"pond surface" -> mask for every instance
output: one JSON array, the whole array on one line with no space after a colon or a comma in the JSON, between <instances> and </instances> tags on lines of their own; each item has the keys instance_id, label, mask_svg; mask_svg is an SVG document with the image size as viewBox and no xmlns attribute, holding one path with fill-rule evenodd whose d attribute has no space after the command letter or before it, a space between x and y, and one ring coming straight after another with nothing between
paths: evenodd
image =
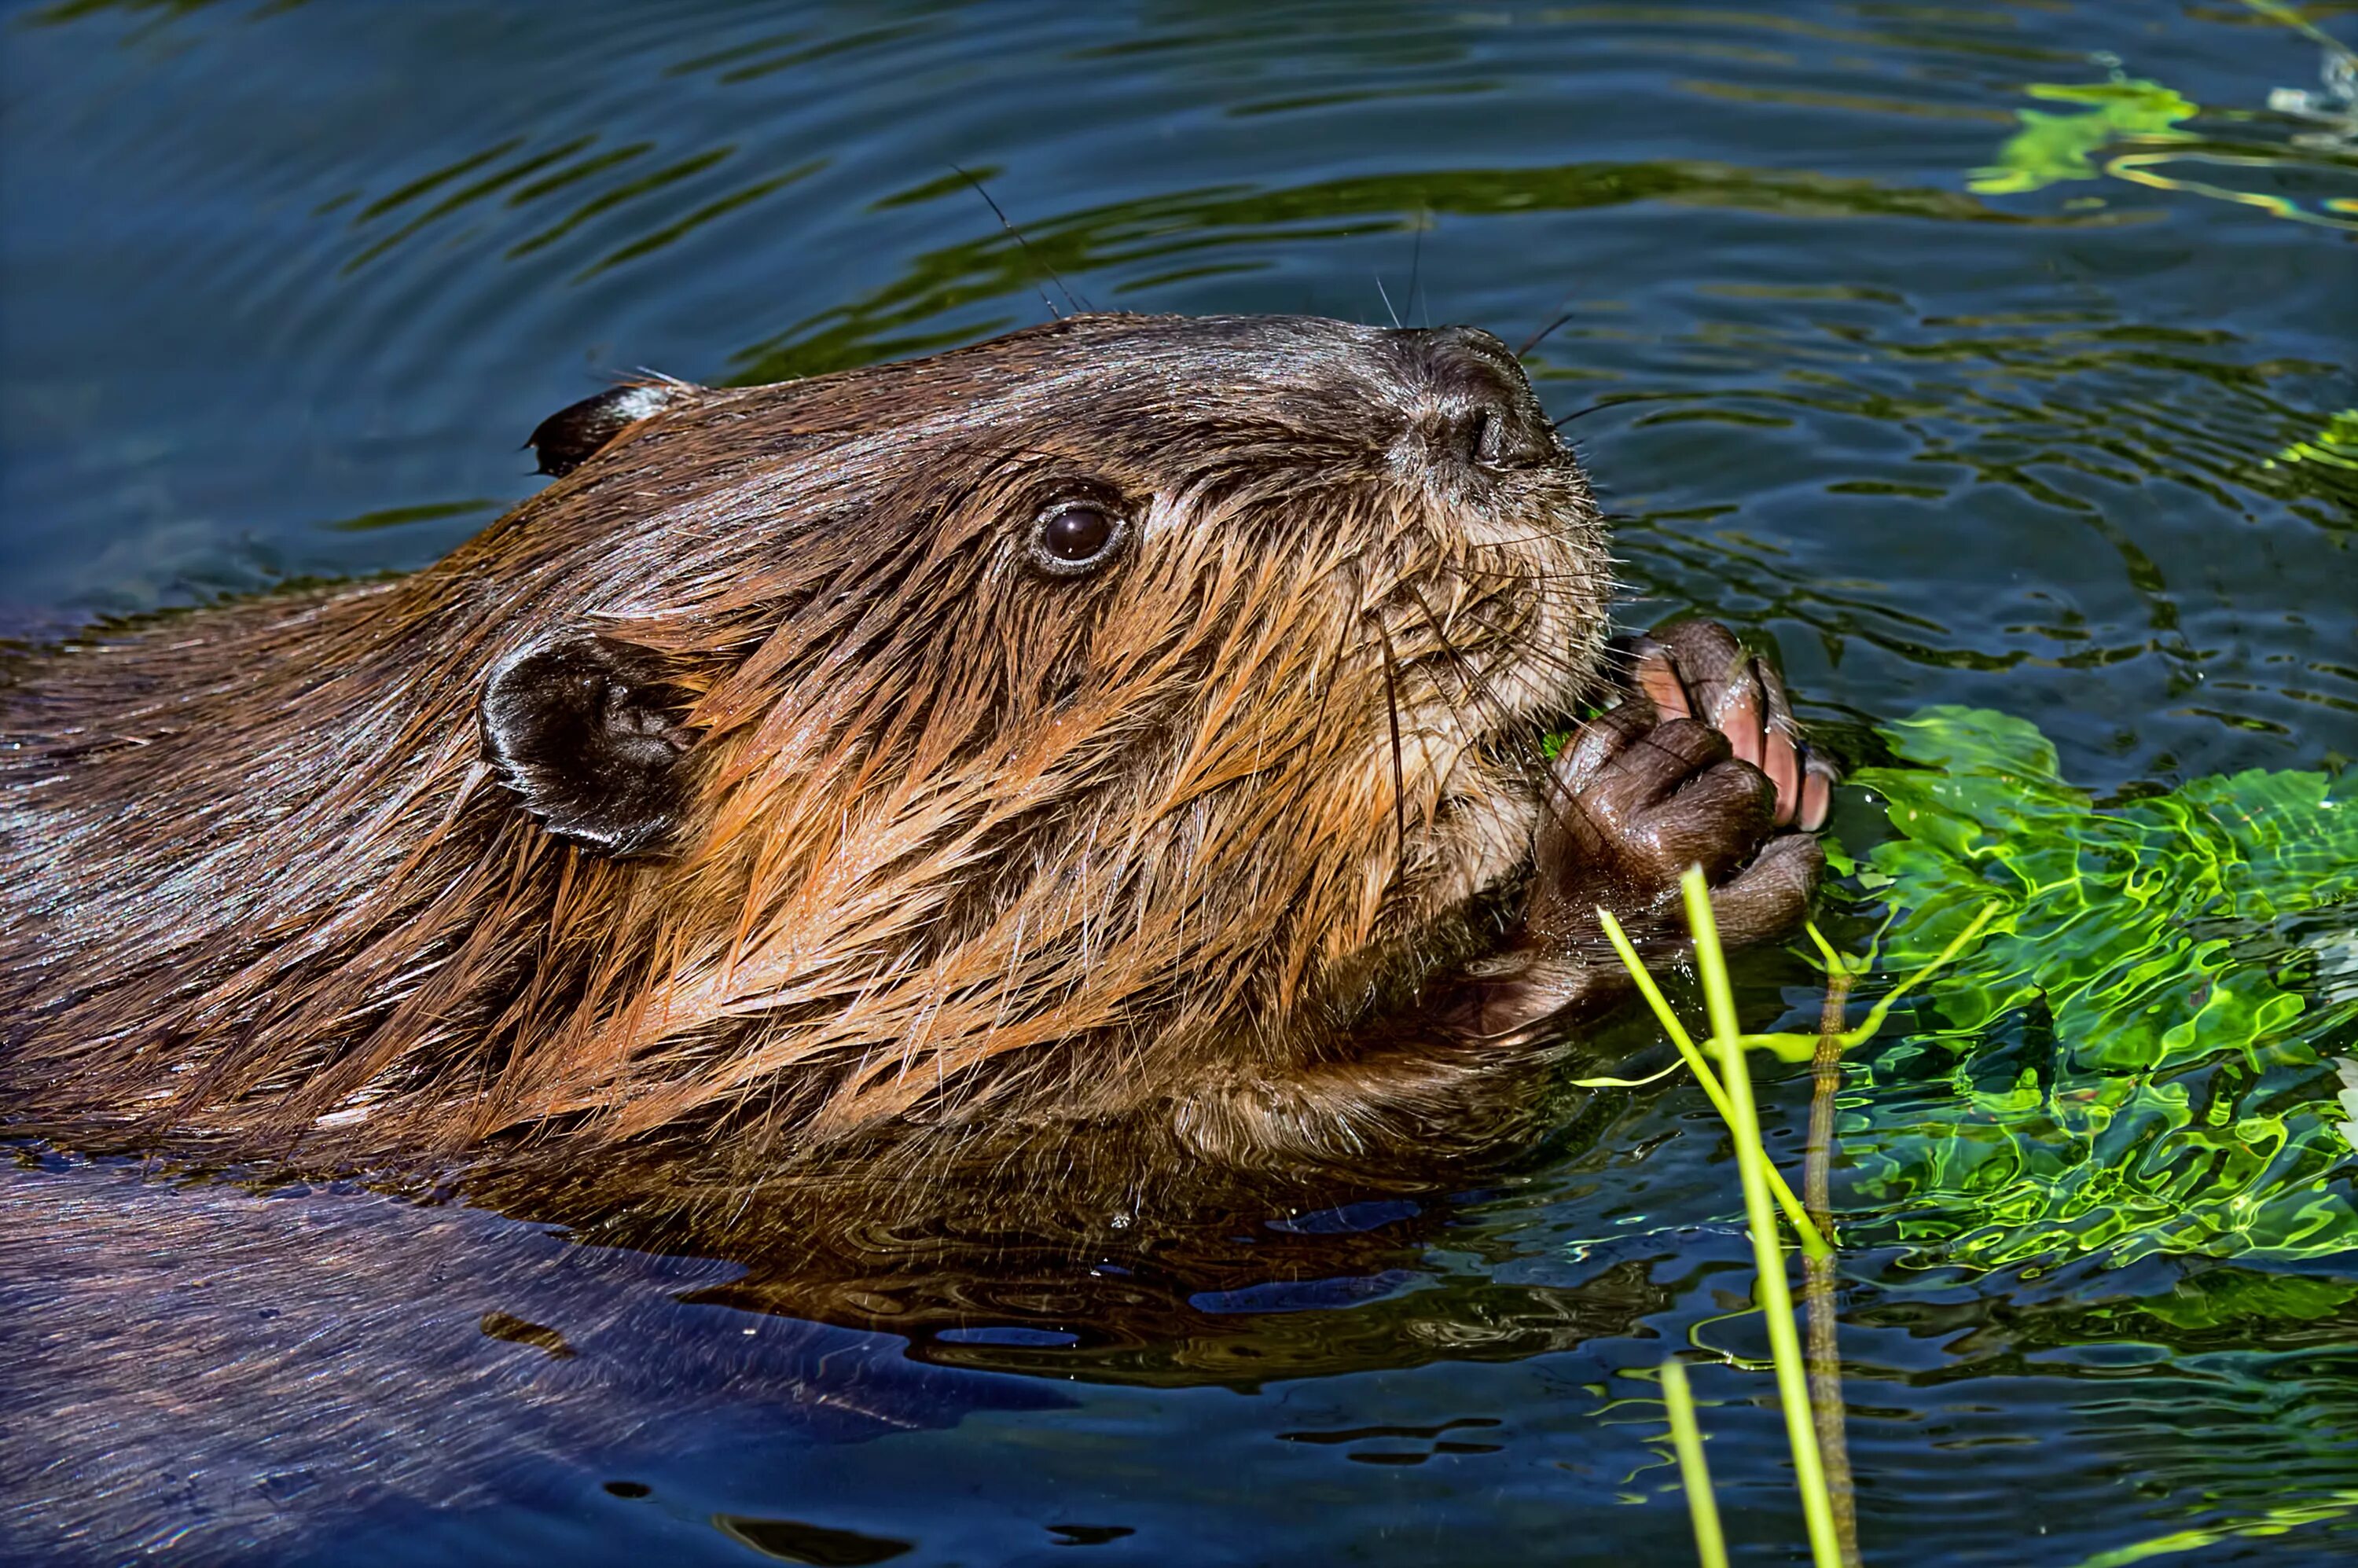
<instances>
[{"instance_id":1,"label":"pond surface","mask_svg":"<svg viewBox=\"0 0 2358 1568\"><path fill-rule=\"evenodd\" d=\"M536 485L518 443L543 416L643 365L699 381L767 381L975 340L1065 306L1474 322L1518 344L1614 510L1632 626L1694 608L1774 640L1810 715L1839 741L1935 702L2006 710L2046 730L2075 784L2126 796L2246 768L2338 769L2358 753L2358 441L2322 435L2358 398L2358 133L2352 4L1476 5L1150 0L1104 5L69 3L0 15L0 628L19 635L291 581L418 568ZM630 1365L661 1333L600 1342L614 1408L437 1511L388 1502L272 1548L313 1562L706 1562L1509 1563L1692 1561L1651 1373L1690 1342L1723 1505L1743 1561L1805 1560L1776 1410L1725 1136L1698 1091L1676 1077L1627 1098L1482 1188L1321 1221L1353 1237L1348 1271L1303 1279L1293 1223L1270 1229L1267 1275L1198 1292L1155 1339L1106 1335L1086 1303L921 1336L907 1357L979 1368L930 1417L839 1442L709 1379L694 1402L653 1403ZM1851 1445L1868 1562L2075 1564L2155 1542L2209 1563L2322 1563L2358 1551L2358 1270L2348 1255L2268 1275L2187 1262L1974 1272L1886 1249L1843 1260ZM1811 970L1772 956L1746 969L1748 1016L1815 1018ZM1796 1165L1807 1074L1785 1068L1763 1089L1774 1154ZM728 1304L682 1309L670 1333L723 1336L784 1321ZM2183 1304L2234 1286L2260 1304L2226 1315ZM898 1360L903 1341L871 1334L844 1354ZM1028 243L1015 243L958 170L979 178Z\"/></svg>"}]
</instances>

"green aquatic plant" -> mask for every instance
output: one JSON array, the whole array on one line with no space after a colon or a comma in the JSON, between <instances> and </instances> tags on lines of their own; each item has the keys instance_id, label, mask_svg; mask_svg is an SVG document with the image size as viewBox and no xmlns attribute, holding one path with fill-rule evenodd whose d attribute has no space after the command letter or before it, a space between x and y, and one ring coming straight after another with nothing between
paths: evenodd
<instances>
[{"instance_id":1,"label":"green aquatic plant","mask_svg":"<svg viewBox=\"0 0 2358 1568\"><path fill-rule=\"evenodd\" d=\"M1718 1069L1705 1059L1612 913L1598 907L1601 926L1682 1061L1693 1074L1731 1132L1758 1270L1759 1304L1765 1318L1813 1557L1819 1568L1855 1568L1859 1559L1841 1407L1832 1298L1833 1246L1824 1221L1823 1152L1813 1135L1810 1180L1818 1218L1799 1200L1766 1153L1745 1054L1764 1047L1790 1058L1797 1052L1838 1068L1842 1053L1874 1037L1908 989L1931 979L1974 940L1994 908L1967 922L1939 955L1882 999L1855 1029L1840 1029L1843 1003L1865 963L1838 955L1813 925L1808 931L1825 958L1830 984L1827 1022L1818 1036L1740 1033L1728 971L1701 868L1692 867L1681 881ZM1683 1369L1674 1359L1661 1368L1666 1405L1704 1568L1722 1561L1717 1516ZM1808 1281L1812 1348L1806 1357L1796 1334L1778 1221L1780 1212L1801 1245ZM1587 1087L1617 1087L1653 1081L1593 1078L1574 1081Z\"/></svg>"},{"instance_id":2,"label":"green aquatic plant","mask_svg":"<svg viewBox=\"0 0 2358 1568\"><path fill-rule=\"evenodd\" d=\"M1750 1047L1819 1058L1820 1076L1874 1037L1912 990L1924 1027L1863 1065L1844 1099L1843 1141L1868 1205L1844 1215L1845 1233L1862 1240L1904 1238L1951 1260L1996 1265L2169 1252L2234 1256L2251 1263L2347 1257L2358 1238L2349 1186L2358 1168L2358 1065L2332 1054L2358 1044L2358 986L2309 1001L2300 982L2358 913L2358 788L2328 773L2244 772L2121 803L2104 803L2062 781L2053 747L2027 721L1983 710L1941 707L1883 730L1898 763L1857 775L1883 806L1893 834L1856 860L1837 847L1830 857L1887 915L1871 961L1842 955L1811 928L1834 989L1821 1034L1741 1033L1701 873L1684 885L1716 1073L1607 913L1603 925L1659 1022L1732 1132L1779 1390L1814 1560L1822 1567L1857 1560L1833 1501L1848 1481L1823 1411L1813 1403L1779 1240L1779 1206L1810 1259L1832 1249L1765 1155L1745 1058ZM1664 1399L1702 1559L1725 1552L1683 1368L1662 1367ZM2349 1500L2342 1493L2318 1504L2176 1533L2103 1559L2115 1564L2342 1516ZM1855 1028L1840 1028L1847 983L1866 973L1904 974ZM2337 1304L2349 1293L2334 1281L2259 1274L2254 1280ZM2207 1316L2199 1300L2171 1298L2173 1317ZM2305 920L2327 939L2299 941Z\"/></svg>"},{"instance_id":3,"label":"green aquatic plant","mask_svg":"<svg viewBox=\"0 0 2358 1568\"><path fill-rule=\"evenodd\" d=\"M1758 1301L1765 1319L1812 1558L1817 1568L1841 1568L1846 1559L1839 1540L1788 1281L1776 1207L1765 1173L1770 1171L1753 1097L1747 1052L1704 877L1698 866L1682 878L1682 892L1723 1087L1732 1113L1725 1118L1736 1147L1736 1161L1755 1251Z\"/></svg>"},{"instance_id":4,"label":"green aquatic plant","mask_svg":"<svg viewBox=\"0 0 2358 1568\"><path fill-rule=\"evenodd\" d=\"M2020 128L1999 147L1996 164L1971 171L1967 189L1981 195L2037 191L2055 183L2110 177L2143 186L2253 207L2280 219L2338 230L2357 229L2358 197L2313 194L2320 181L2330 189L2349 172L2345 155L2358 128L2358 55L2289 8L2268 0L2244 0L2258 14L2303 32L2324 51L2321 91L2277 88L2266 95L2270 111L2305 126L2282 146L2264 141L2191 146L2202 139L2178 126L2203 110L2170 88L2114 70L2108 81L2090 84L2030 83L2024 92L2035 98L2085 106L2069 114L2018 109ZM2272 188L2288 178L2311 190L2299 195ZM2195 170L2231 171L2206 179ZM2251 118L2230 109L2226 118Z\"/></svg>"},{"instance_id":5,"label":"green aquatic plant","mask_svg":"<svg viewBox=\"0 0 2358 1568\"><path fill-rule=\"evenodd\" d=\"M1600 907L1596 913L1626 967L1722 1115L1732 1139L1757 1267L1756 1298L1764 1317L1814 1568L1843 1568L1855 1558L1839 1530L1793 1310L1773 1185L1783 1186L1765 1152L1746 1055L1753 1041L1740 1031L1728 970L1702 870L1693 866L1682 879L1682 891L1718 1067L1716 1078L1699 1057L1685 1029L1668 1006L1613 914ZM1725 1561L1683 1369L1673 1360L1663 1367L1665 1397L1702 1560L1706 1566ZM1823 1249L1826 1244L1806 1218L1787 1211L1797 1231Z\"/></svg>"},{"instance_id":6,"label":"green aquatic plant","mask_svg":"<svg viewBox=\"0 0 2358 1568\"><path fill-rule=\"evenodd\" d=\"M1660 1376L1682 1488L1688 1500L1700 1568L1728 1568L1724 1535L1684 1364L1674 1358L1662 1364Z\"/></svg>"},{"instance_id":7,"label":"green aquatic plant","mask_svg":"<svg viewBox=\"0 0 2358 1568\"><path fill-rule=\"evenodd\" d=\"M2104 83L2081 84L2030 83L2024 90L2035 99L2085 106L2074 113L2052 114L2028 109L2016 111L2022 127L1999 148L1995 165L1974 170L1967 189L1981 194L2012 194L2034 191L2058 182L2099 178L2104 171L2093 163L2092 156L2121 139L2182 140L2191 136L2173 127L2200 113L2199 106L2158 82L2124 77Z\"/></svg>"},{"instance_id":8,"label":"green aquatic plant","mask_svg":"<svg viewBox=\"0 0 2358 1568\"><path fill-rule=\"evenodd\" d=\"M2093 1254L2117 1263L2158 1252L2281 1261L2318 1259L2358 1246L2351 1089L2336 1051L2358 1051L2358 997L2303 994L2320 951L2358 917L2358 785L2325 773L2255 772L2199 779L2167 793L2109 805L2062 781L2050 745L2026 721L1986 711L1942 707L1884 730L1902 765L1867 770L1856 779L1881 800L1895 834L1858 863L1859 880L1890 912L1877 967L1900 972L1930 961L1977 918L1987 927L1920 996L1921 1029L1866 1060L1844 1098L1841 1137L1866 1207L1845 1216L1846 1228L1931 1249L1945 1260L1996 1266Z\"/></svg>"},{"instance_id":9,"label":"green aquatic plant","mask_svg":"<svg viewBox=\"0 0 2358 1568\"><path fill-rule=\"evenodd\" d=\"M2290 443L2275 454L2274 463L2316 463L2358 472L2358 409L2346 409L2332 415L2324 427L2308 438Z\"/></svg>"},{"instance_id":10,"label":"green aquatic plant","mask_svg":"<svg viewBox=\"0 0 2358 1568\"><path fill-rule=\"evenodd\" d=\"M1725 1089L1642 961L1616 916L1600 907L1598 913L1605 934L1682 1060L1642 1080L1599 1076L1572 1080L1577 1087L1633 1087L1654 1082L1685 1065L1724 1121L1733 1123L1738 1113ZM1831 1254L1831 1243L1808 1215L1801 1200L1773 1165L1766 1167L1763 1179L1773 1199L1793 1228L1806 1256ZM1763 1044L1763 1037L1747 1036L1747 1044Z\"/></svg>"}]
</instances>

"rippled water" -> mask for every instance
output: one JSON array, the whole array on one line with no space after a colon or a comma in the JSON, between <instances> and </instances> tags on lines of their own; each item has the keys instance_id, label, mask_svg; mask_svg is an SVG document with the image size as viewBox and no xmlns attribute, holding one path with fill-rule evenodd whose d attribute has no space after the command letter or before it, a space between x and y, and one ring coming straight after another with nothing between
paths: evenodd
<instances>
[{"instance_id":1,"label":"rippled water","mask_svg":"<svg viewBox=\"0 0 2358 1568\"><path fill-rule=\"evenodd\" d=\"M1473 321L1534 347L1530 363L1616 511L1633 623L1691 606L1774 636L1816 719L1842 732L1937 701L2017 712L2057 740L2066 776L2107 792L2252 766L2320 768L2358 754L2358 449L2319 439L2358 387L2358 116L2325 38L2358 43L2350 4L1480 5L1142 0L1128 5L117 4L8 5L0 35L0 623L20 634L292 579L406 569L431 560L535 484L515 445L542 416L640 365L702 380L769 380L972 340L1063 305ZM1270 1262L1115 1333L1088 1284L919 1339L922 1358L1057 1380L1053 1408L993 1399L864 1443L819 1442L762 1399L653 1400L613 1345L613 1427L519 1463L455 1512L384 1506L289 1552L321 1561L882 1561L1484 1563L1689 1560L1650 1371L1676 1345L1761 1354L1730 1169L1704 1102L1678 1087L1645 1093L1489 1188L1260 1237ZM2358 1483L2358 1309L2285 1303L2312 1281L2214 1268L1968 1277L1857 1255L1844 1261L1854 1452L1869 1561L2066 1564L2185 1530L2274 1524L2201 1546L2201 1562L2325 1563L2358 1548L2358 1515L2304 1518ZM1768 1377L1734 1363L1698 1373L1731 1535L1751 1561L1796 1560L1801 1533ZM2109 84L2185 101L2095 131L2023 118L2104 113L2031 88ZM1812 1008L1806 970L1753 968L1753 1011ZM706 1307L681 1336L763 1324L744 1295ZM1806 1087L1789 1078L1769 1093L1790 1156ZM960 168L1022 227L1011 240Z\"/></svg>"}]
</instances>

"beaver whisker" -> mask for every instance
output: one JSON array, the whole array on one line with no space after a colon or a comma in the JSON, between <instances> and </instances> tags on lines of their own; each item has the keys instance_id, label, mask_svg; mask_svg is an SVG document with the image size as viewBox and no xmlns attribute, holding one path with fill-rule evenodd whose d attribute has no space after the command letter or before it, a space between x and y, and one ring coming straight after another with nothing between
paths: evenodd
<instances>
[{"instance_id":1,"label":"beaver whisker","mask_svg":"<svg viewBox=\"0 0 2358 1568\"><path fill-rule=\"evenodd\" d=\"M1520 361L1527 356L1555 331L1574 319L1578 312L1567 308L1545 325L1531 334L1513 351L1515 358Z\"/></svg>"},{"instance_id":2,"label":"beaver whisker","mask_svg":"<svg viewBox=\"0 0 2358 1568\"><path fill-rule=\"evenodd\" d=\"M1093 308L1076 294L1052 265L1033 253L1026 238L1012 222L986 188L981 178L954 162L951 167L986 203L1003 229L1016 243L1027 262L1038 266L1065 297L1068 308L1076 312L1087 311ZM1062 316L1043 288L1040 292L1042 302L1053 319Z\"/></svg>"},{"instance_id":3,"label":"beaver whisker","mask_svg":"<svg viewBox=\"0 0 2358 1568\"><path fill-rule=\"evenodd\" d=\"M1603 410L1622 406L1627 403L1645 400L1640 398L1613 398L1591 404L1552 422L1552 427L1560 429L1565 425Z\"/></svg>"},{"instance_id":4,"label":"beaver whisker","mask_svg":"<svg viewBox=\"0 0 2358 1568\"><path fill-rule=\"evenodd\" d=\"M1569 677L1581 686L1588 683L1595 673L1592 658L1548 645L1526 615L1520 615L1506 626L1482 619L1479 605L1468 614L1498 651L1516 665L1528 665L1534 672Z\"/></svg>"},{"instance_id":5,"label":"beaver whisker","mask_svg":"<svg viewBox=\"0 0 2358 1568\"><path fill-rule=\"evenodd\" d=\"M1450 642L1444 622L1432 610L1421 589L1412 582L1407 585L1408 591L1425 611L1436 636L1448 656L1448 665L1465 683L1469 698L1478 706L1487 700L1490 706L1489 717L1498 737L1510 742L1521 741L1528 727L1499 699L1473 660ZM1520 759L1527 763L1543 762L1535 741L1531 742L1529 755Z\"/></svg>"},{"instance_id":6,"label":"beaver whisker","mask_svg":"<svg viewBox=\"0 0 2358 1568\"><path fill-rule=\"evenodd\" d=\"M1386 712L1392 772L1395 838L1394 876L1405 863L1407 851L1405 778L1401 734L1396 663L1389 633L1379 615L1373 618L1382 651L1382 664L1385 679Z\"/></svg>"},{"instance_id":7,"label":"beaver whisker","mask_svg":"<svg viewBox=\"0 0 2358 1568\"><path fill-rule=\"evenodd\" d=\"M1520 565L1511 569L1487 569L1467 564L1454 568L1458 574L1471 580L1506 583L1515 587L1570 583L1593 590L1596 585L1595 573L1581 568L1553 570ZM1491 547L1487 543L1477 548Z\"/></svg>"}]
</instances>

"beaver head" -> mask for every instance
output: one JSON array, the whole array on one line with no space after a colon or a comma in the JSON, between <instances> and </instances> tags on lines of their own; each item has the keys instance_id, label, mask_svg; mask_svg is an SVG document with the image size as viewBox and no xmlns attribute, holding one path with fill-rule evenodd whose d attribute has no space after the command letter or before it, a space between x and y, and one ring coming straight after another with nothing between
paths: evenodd
<instances>
[{"instance_id":1,"label":"beaver head","mask_svg":"<svg viewBox=\"0 0 2358 1568\"><path fill-rule=\"evenodd\" d=\"M520 1136L579 1150L681 1126L753 1162L886 1122L1055 1127L1149 1117L1202 1124L1206 1096L1276 1083L1347 1054L1353 1025L1497 935L1485 903L1527 872L1542 812L1541 739L1591 690L1602 664L1609 582L1603 532L1582 476L1501 343L1472 329L1378 330L1318 319L1087 315L930 358L735 391L657 382L596 397L542 426L541 466L562 476L438 565L404 580L215 609L95 636L20 664L5 703L1 1091L49 1120L114 1120L226 1149L396 1161Z\"/></svg>"}]
</instances>

